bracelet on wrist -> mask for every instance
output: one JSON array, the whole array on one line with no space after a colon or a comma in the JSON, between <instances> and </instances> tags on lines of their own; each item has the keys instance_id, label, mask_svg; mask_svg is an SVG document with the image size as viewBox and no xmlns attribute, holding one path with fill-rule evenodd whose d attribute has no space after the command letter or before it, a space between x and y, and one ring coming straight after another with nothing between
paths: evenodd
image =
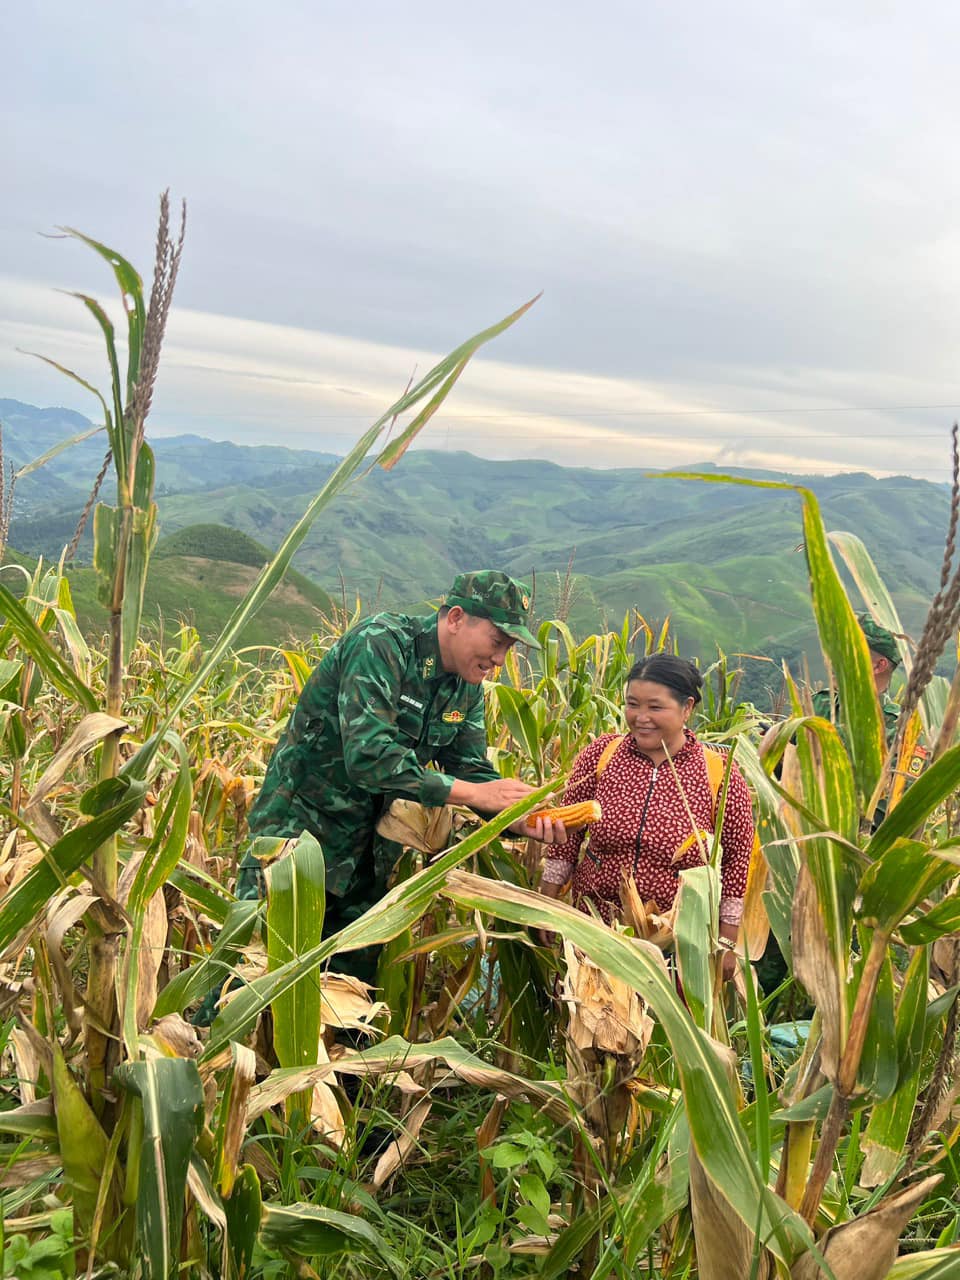
<instances>
[{"instance_id":1,"label":"bracelet on wrist","mask_svg":"<svg viewBox=\"0 0 960 1280\"><path fill-rule=\"evenodd\" d=\"M728 938L721 935L717 940L720 948L731 951L735 951L737 947L737 940Z\"/></svg>"}]
</instances>

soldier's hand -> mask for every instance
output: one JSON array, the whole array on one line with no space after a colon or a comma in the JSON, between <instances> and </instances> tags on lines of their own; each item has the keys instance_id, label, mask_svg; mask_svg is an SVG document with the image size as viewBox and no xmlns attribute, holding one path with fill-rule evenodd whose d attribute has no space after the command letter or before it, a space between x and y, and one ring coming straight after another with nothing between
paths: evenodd
<instances>
[{"instance_id":1,"label":"soldier's hand","mask_svg":"<svg viewBox=\"0 0 960 1280\"><path fill-rule=\"evenodd\" d=\"M482 783L468 783L457 780L451 789L448 800L453 803L461 803L482 813L489 814L496 814L517 803L530 793L534 788L518 779L497 779Z\"/></svg>"}]
</instances>

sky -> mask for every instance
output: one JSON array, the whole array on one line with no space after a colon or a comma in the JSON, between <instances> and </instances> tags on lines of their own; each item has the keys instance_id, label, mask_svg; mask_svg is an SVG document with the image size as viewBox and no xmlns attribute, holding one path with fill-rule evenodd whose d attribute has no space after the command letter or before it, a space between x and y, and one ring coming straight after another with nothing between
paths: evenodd
<instances>
[{"instance_id":1,"label":"sky","mask_svg":"<svg viewBox=\"0 0 960 1280\"><path fill-rule=\"evenodd\" d=\"M960 414L960 174L953 160L958 121L955 66L960 10L954 3L667 3L489 0L482 6L301 0L123 0L37 0L0 9L6 81L0 100L0 396L97 413L93 398L17 348L43 352L103 385L100 336L68 289L111 298L112 276L86 247L37 234L72 225L116 247L149 274L159 191L188 202L187 241L149 430L341 452L440 356L542 291L535 307L477 358L420 440L421 446L602 467L729 465L807 472L855 470L948 478L950 425Z\"/></svg>"}]
</instances>

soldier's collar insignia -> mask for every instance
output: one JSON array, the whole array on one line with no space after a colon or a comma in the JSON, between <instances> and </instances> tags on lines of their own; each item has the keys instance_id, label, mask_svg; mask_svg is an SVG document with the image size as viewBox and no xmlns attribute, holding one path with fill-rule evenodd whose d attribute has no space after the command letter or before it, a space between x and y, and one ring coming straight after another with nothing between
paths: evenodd
<instances>
[{"instance_id":1,"label":"soldier's collar insignia","mask_svg":"<svg viewBox=\"0 0 960 1280\"><path fill-rule=\"evenodd\" d=\"M426 657L423 663L422 673L425 678L432 676L435 663L435 659L433 655Z\"/></svg>"},{"instance_id":2,"label":"soldier's collar insignia","mask_svg":"<svg viewBox=\"0 0 960 1280\"><path fill-rule=\"evenodd\" d=\"M443 722L448 723L461 723L464 719L464 714L461 710L455 709L444 713L442 717Z\"/></svg>"}]
</instances>

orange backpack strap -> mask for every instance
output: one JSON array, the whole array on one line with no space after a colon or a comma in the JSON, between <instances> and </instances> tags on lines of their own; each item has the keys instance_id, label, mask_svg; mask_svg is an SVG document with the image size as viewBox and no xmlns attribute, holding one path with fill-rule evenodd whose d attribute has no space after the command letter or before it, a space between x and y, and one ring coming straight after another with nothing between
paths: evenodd
<instances>
[{"instance_id":1,"label":"orange backpack strap","mask_svg":"<svg viewBox=\"0 0 960 1280\"><path fill-rule=\"evenodd\" d=\"M630 734L615 737L608 743L607 743L598 759L595 772L597 777L601 775L612 758L618 748Z\"/></svg>"},{"instance_id":2,"label":"orange backpack strap","mask_svg":"<svg viewBox=\"0 0 960 1280\"><path fill-rule=\"evenodd\" d=\"M711 792L715 822L718 802L726 769L726 753L709 746L704 745L704 755L706 764L708 780Z\"/></svg>"}]
</instances>

